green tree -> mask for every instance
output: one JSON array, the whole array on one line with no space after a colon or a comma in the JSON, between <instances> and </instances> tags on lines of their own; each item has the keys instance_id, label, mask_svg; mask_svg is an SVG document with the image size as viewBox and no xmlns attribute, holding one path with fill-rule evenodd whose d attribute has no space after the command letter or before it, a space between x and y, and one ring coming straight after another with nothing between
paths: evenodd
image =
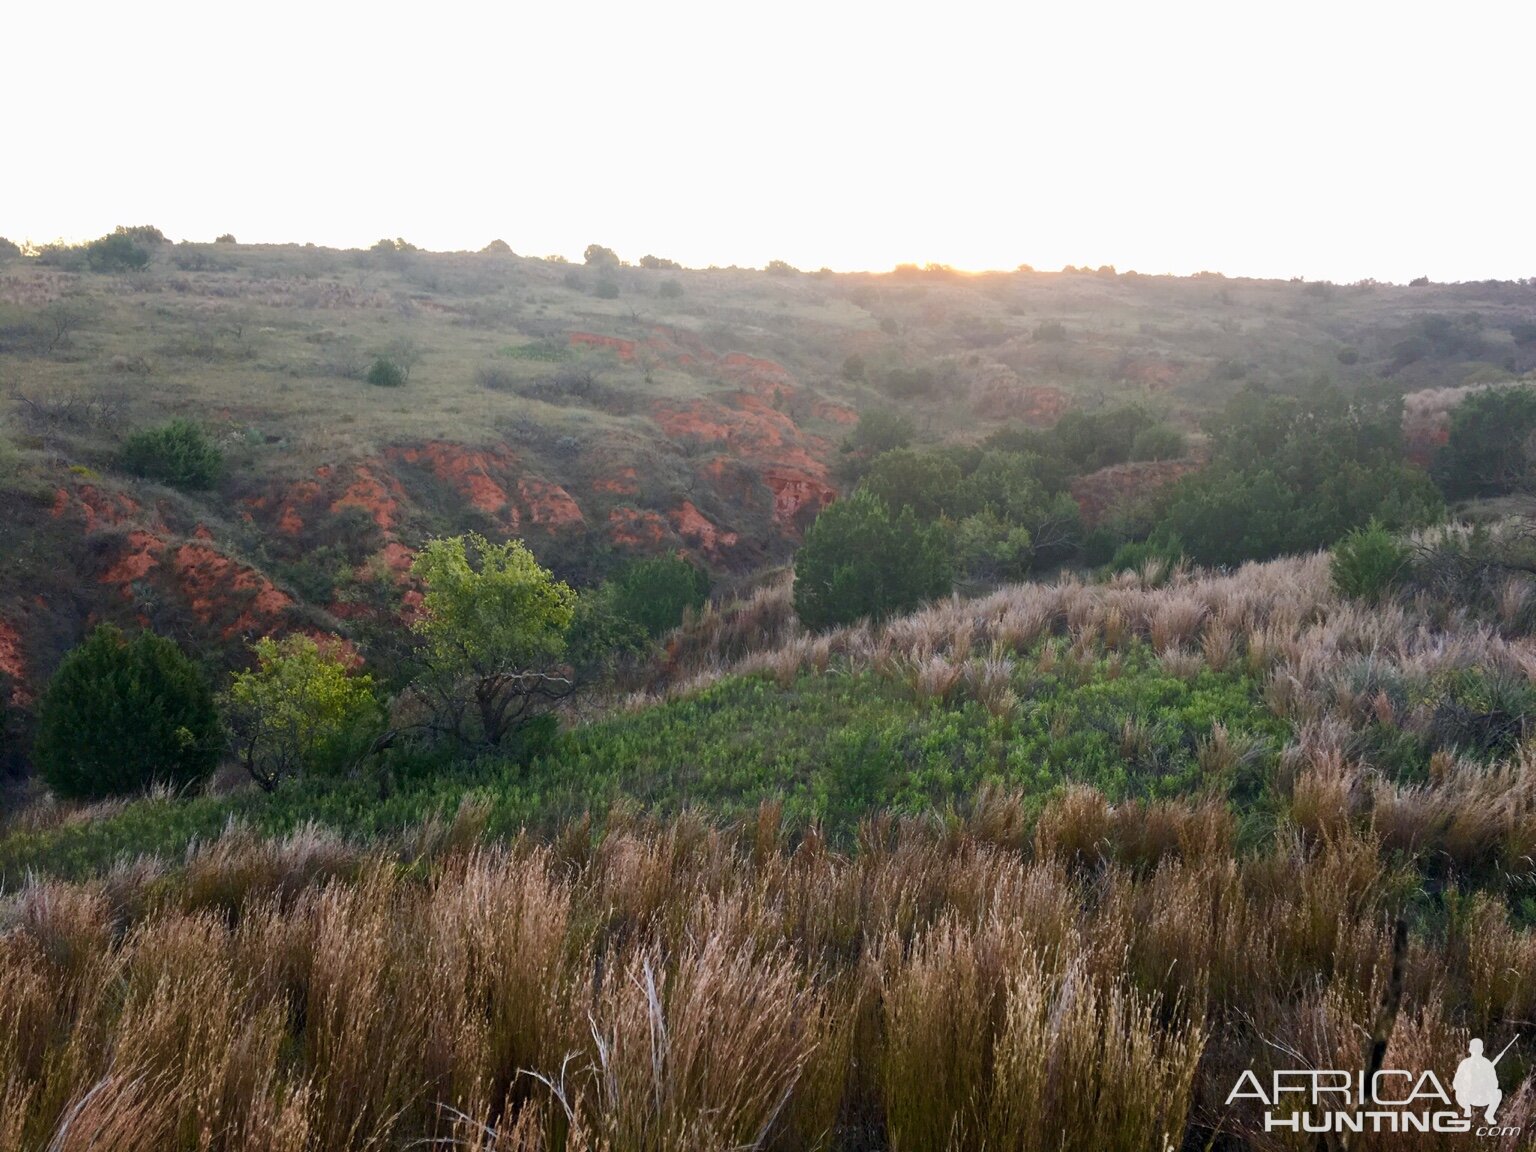
<instances>
[{"instance_id":1,"label":"green tree","mask_svg":"<svg viewBox=\"0 0 1536 1152\"><path fill-rule=\"evenodd\" d=\"M131 794L161 783L178 789L201 784L215 768L224 739L212 692L200 669L171 641L146 630L128 639L113 625L101 625L80 645L64 657L40 704L34 758L39 772L58 796L73 799L94 799Z\"/></svg>"},{"instance_id":2,"label":"green tree","mask_svg":"<svg viewBox=\"0 0 1536 1152\"><path fill-rule=\"evenodd\" d=\"M954 462L937 453L898 449L880 455L873 460L861 486L879 496L894 513L910 508L920 521L930 522L945 514L953 515L960 492L961 472Z\"/></svg>"},{"instance_id":3,"label":"green tree","mask_svg":"<svg viewBox=\"0 0 1536 1152\"><path fill-rule=\"evenodd\" d=\"M375 358L366 375L367 382L373 385L383 387L399 387L405 385L407 378L407 372L402 366L389 357L381 355Z\"/></svg>"},{"instance_id":4,"label":"green tree","mask_svg":"<svg viewBox=\"0 0 1536 1152\"><path fill-rule=\"evenodd\" d=\"M909 509L894 515L881 497L863 489L823 510L807 531L795 564L794 601L796 612L807 626L818 630L864 618L881 619L950 592L954 580L948 537L941 525L922 525Z\"/></svg>"},{"instance_id":5,"label":"green tree","mask_svg":"<svg viewBox=\"0 0 1536 1152\"><path fill-rule=\"evenodd\" d=\"M132 236L125 232L120 231L90 242L86 247L86 262L91 271L104 272L129 271L142 269L150 263L151 257L150 251L136 242Z\"/></svg>"},{"instance_id":6,"label":"green tree","mask_svg":"<svg viewBox=\"0 0 1536 1152\"><path fill-rule=\"evenodd\" d=\"M710 588L709 576L703 569L680 556L670 555L636 560L626 565L614 579L616 612L641 626L650 637L656 638L679 626L688 610L699 610L707 601Z\"/></svg>"},{"instance_id":7,"label":"green tree","mask_svg":"<svg viewBox=\"0 0 1536 1152\"><path fill-rule=\"evenodd\" d=\"M574 682L557 664L564 654L577 595L543 568L519 539L496 544L475 533L429 541L418 554L411 572L425 587L421 616L413 627L422 642L420 657L424 670L417 687L430 705L436 729L460 741L476 737L490 746L499 745L506 736L570 693Z\"/></svg>"},{"instance_id":8,"label":"green tree","mask_svg":"<svg viewBox=\"0 0 1536 1152\"><path fill-rule=\"evenodd\" d=\"M223 468L223 454L196 423L182 419L176 419L163 426L134 433L125 441L120 457L123 468L135 475L159 481L178 488L194 490L213 488L220 481Z\"/></svg>"},{"instance_id":9,"label":"green tree","mask_svg":"<svg viewBox=\"0 0 1536 1152\"><path fill-rule=\"evenodd\" d=\"M1536 475L1536 387L1494 388L1472 394L1453 410L1448 441L1435 458L1432 473L1446 496L1454 499L1500 495L1529 488Z\"/></svg>"},{"instance_id":10,"label":"green tree","mask_svg":"<svg viewBox=\"0 0 1536 1152\"><path fill-rule=\"evenodd\" d=\"M294 634L280 641L266 636L253 646L258 666L236 674L223 700L227 724L237 755L251 778L266 791L272 791L282 779L303 774L331 774L346 770L359 760L382 730L384 714L369 675L352 676L336 650L323 648L310 637Z\"/></svg>"},{"instance_id":11,"label":"green tree","mask_svg":"<svg viewBox=\"0 0 1536 1152\"><path fill-rule=\"evenodd\" d=\"M969 579L990 582L1021 579L1028 572L1033 560L1033 542L1029 529L1002 519L989 508L959 521L955 530L954 553L958 569Z\"/></svg>"},{"instance_id":12,"label":"green tree","mask_svg":"<svg viewBox=\"0 0 1536 1152\"><path fill-rule=\"evenodd\" d=\"M586 265L594 267L614 267L620 263L618 256L612 249L595 243L587 246L583 254L583 258Z\"/></svg>"}]
</instances>

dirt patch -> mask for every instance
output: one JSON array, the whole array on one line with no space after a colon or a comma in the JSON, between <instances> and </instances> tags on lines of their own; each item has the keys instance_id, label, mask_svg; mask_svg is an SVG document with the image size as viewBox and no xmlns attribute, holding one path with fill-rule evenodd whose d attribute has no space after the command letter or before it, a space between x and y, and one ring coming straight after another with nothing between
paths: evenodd
<instances>
[{"instance_id":1,"label":"dirt patch","mask_svg":"<svg viewBox=\"0 0 1536 1152\"><path fill-rule=\"evenodd\" d=\"M1107 468L1079 477L1072 482L1071 495L1078 504L1084 523L1091 527L1115 510L1198 469L1202 465L1197 460L1181 459L1169 461L1128 463Z\"/></svg>"},{"instance_id":2,"label":"dirt patch","mask_svg":"<svg viewBox=\"0 0 1536 1152\"><path fill-rule=\"evenodd\" d=\"M621 505L611 510L608 517L609 535L615 546L642 551L657 551L672 535L672 531L667 521L656 512Z\"/></svg>"}]
</instances>

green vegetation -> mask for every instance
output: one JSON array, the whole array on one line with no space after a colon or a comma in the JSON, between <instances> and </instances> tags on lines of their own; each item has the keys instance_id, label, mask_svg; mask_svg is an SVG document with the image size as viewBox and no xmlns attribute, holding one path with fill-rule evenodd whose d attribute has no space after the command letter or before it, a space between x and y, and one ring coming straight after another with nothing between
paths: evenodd
<instances>
[{"instance_id":1,"label":"green vegetation","mask_svg":"<svg viewBox=\"0 0 1536 1152\"><path fill-rule=\"evenodd\" d=\"M1448 498L1486 497L1529 491L1536 474L1531 442L1536 430L1536 387L1504 387L1475 392L1453 410L1448 441L1435 458L1433 474Z\"/></svg>"},{"instance_id":2,"label":"green vegetation","mask_svg":"<svg viewBox=\"0 0 1536 1152\"><path fill-rule=\"evenodd\" d=\"M1409 548L1374 520L1367 528L1354 530L1343 538L1334 548L1331 560L1331 572L1334 585L1341 594L1374 602L1381 600L1403 577L1409 568L1412 558Z\"/></svg>"},{"instance_id":3,"label":"green vegetation","mask_svg":"<svg viewBox=\"0 0 1536 1152\"><path fill-rule=\"evenodd\" d=\"M375 358L368 370L366 377L368 383L381 387L401 387L407 382L407 373L404 367L389 357L380 356Z\"/></svg>"},{"instance_id":4,"label":"green vegetation","mask_svg":"<svg viewBox=\"0 0 1536 1152\"><path fill-rule=\"evenodd\" d=\"M382 730L385 716L369 675L350 676L346 663L337 652L325 650L308 636L292 635L280 641L265 637L253 645L258 667L236 674L223 701L226 722L238 758L252 779L268 793L286 778L303 775L336 775L356 764Z\"/></svg>"},{"instance_id":5,"label":"green vegetation","mask_svg":"<svg viewBox=\"0 0 1536 1152\"><path fill-rule=\"evenodd\" d=\"M34 757L40 773L57 795L77 800L134 794L159 784L178 789L200 784L214 770L223 738L213 696L205 677L172 641L146 631L127 639L112 625L101 625L61 662L40 705Z\"/></svg>"},{"instance_id":6,"label":"green vegetation","mask_svg":"<svg viewBox=\"0 0 1536 1152\"><path fill-rule=\"evenodd\" d=\"M1160 495L1157 523L1165 534L1178 539L1189 557L1202 564L1229 564L1322 548L1374 519L1393 529L1430 523L1444 511L1441 498L1430 479L1403 459L1399 409L1393 405L1368 406L1351 402L1334 390L1322 390L1305 399L1268 397L1251 392L1237 396L1211 424L1212 458L1210 466L1179 481Z\"/></svg>"},{"instance_id":7,"label":"green vegetation","mask_svg":"<svg viewBox=\"0 0 1536 1152\"><path fill-rule=\"evenodd\" d=\"M134 433L124 443L120 457L122 467L132 474L189 490L203 490L215 487L223 475L223 454L198 424L188 420L176 419L163 426Z\"/></svg>"},{"instance_id":8,"label":"green vegetation","mask_svg":"<svg viewBox=\"0 0 1536 1152\"><path fill-rule=\"evenodd\" d=\"M653 638L659 637L682 623L687 612L699 610L708 600L710 581L706 570L680 556L663 556L636 560L626 565L614 579L616 593L614 607L622 616L638 624Z\"/></svg>"},{"instance_id":9,"label":"green vegetation","mask_svg":"<svg viewBox=\"0 0 1536 1152\"><path fill-rule=\"evenodd\" d=\"M953 584L952 566L945 534L939 526L923 526L909 508L895 514L876 494L863 489L823 511L807 531L795 567L795 610L807 627L821 629L866 618L880 620L948 592Z\"/></svg>"},{"instance_id":10,"label":"green vegetation","mask_svg":"<svg viewBox=\"0 0 1536 1152\"><path fill-rule=\"evenodd\" d=\"M147 267L151 260L151 252L125 231L119 231L91 242L85 248L86 262L92 271L99 272L136 271Z\"/></svg>"},{"instance_id":11,"label":"green vegetation","mask_svg":"<svg viewBox=\"0 0 1536 1152\"><path fill-rule=\"evenodd\" d=\"M541 566L520 540L496 544L475 533L427 542L418 555L411 571L425 587L420 616L413 629L423 642L417 658L422 670L415 691L429 712L431 731L460 745L477 743L494 747L571 691L573 684L557 667L573 617L576 595Z\"/></svg>"}]
</instances>

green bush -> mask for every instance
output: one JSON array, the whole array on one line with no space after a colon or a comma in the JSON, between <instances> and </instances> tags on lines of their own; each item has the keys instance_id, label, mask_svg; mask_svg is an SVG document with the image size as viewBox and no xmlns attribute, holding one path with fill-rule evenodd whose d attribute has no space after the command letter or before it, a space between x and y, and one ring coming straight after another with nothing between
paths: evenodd
<instances>
[{"instance_id":1,"label":"green bush","mask_svg":"<svg viewBox=\"0 0 1536 1152\"><path fill-rule=\"evenodd\" d=\"M923 526L909 509L894 515L878 495L863 489L825 509L808 529L795 564L794 603L797 614L808 627L818 629L850 623L864 617L882 619L948 593L952 588L953 570L947 534L940 525Z\"/></svg>"},{"instance_id":2,"label":"green bush","mask_svg":"<svg viewBox=\"0 0 1536 1152\"><path fill-rule=\"evenodd\" d=\"M1147 427L1136 433L1129 454L1131 461L1155 461L1180 459L1186 452L1185 436L1174 427L1161 422Z\"/></svg>"},{"instance_id":3,"label":"green bush","mask_svg":"<svg viewBox=\"0 0 1536 1152\"><path fill-rule=\"evenodd\" d=\"M194 490L213 488L222 476L223 455L197 424L179 418L163 426L134 433L126 440L121 453L121 465L132 474L162 482L178 488Z\"/></svg>"},{"instance_id":4,"label":"green bush","mask_svg":"<svg viewBox=\"0 0 1536 1152\"><path fill-rule=\"evenodd\" d=\"M1367 528L1352 531L1334 547L1331 558L1331 573L1334 586L1342 595L1376 602L1382 599L1405 573L1410 563L1410 552L1407 546L1374 520Z\"/></svg>"},{"instance_id":5,"label":"green bush","mask_svg":"<svg viewBox=\"0 0 1536 1152\"><path fill-rule=\"evenodd\" d=\"M661 283L658 287L658 297L673 299L682 297L684 293L682 286L678 281L670 279Z\"/></svg>"},{"instance_id":6,"label":"green bush","mask_svg":"<svg viewBox=\"0 0 1536 1152\"><path fill-rule=\"evenodd\" d=\"M21 249L18 245L6 238L0 236L0 262L17 258L21 255Z\"/></svg>"},{"instance_id":7,"label":"green bush","mask_svg":"<svg viewBox=\"0 0 1536 1152\"><path fill-rule=\"evenodd\" d=\"M1536 476L1536 460L1529 445L1536 430L1536 387L1493 388L1471 395L1452 411L1449 438L1434 460L1433 476L1448 498L1494 496L1531 489Z\"/></svg>"},{"instance_id":8,"label":"green bush","mask_svg":"<svg viewBox=\"0 0 1536 1152\"><path fill-rule=\"evenodd\" d=\"M658 637L678 626L689 609L698 610L707 602L710 585L708 573L680 556L662 556L632 561L615 578L615 609L619 614L641 626L652 639Z\"/></svg>"},{"instance_id":9,"label":"green bush","mask_svg":"<svg viewBox=\"0 0 1536 1152\"><path fill-rule=\"evenodd\" d=\"M618 284L609 280L600 280L593 288L592 292L593 296L599 299L615 299L619 297L620 291Z\"/></svg>"},{"instance_id":10,"label":"green bush","mask_svg":"<svg viewBox=\"0 0 1536 1152\"><path fill-rule=\"evenodd\" d=\"M125 232L117 232L91 242L86 248L86 263L92 271L107 272L139 270L147 266L152 258L149 250L136 243L133 237Z\"/></svg>"},{"instance_id":11,"label":"green bush","mask_svg":"<svg viewBox=\"0 0 1536 1152\"><path fill-rule=\"evenodd\" d=\"M383 387L401 387L406 381L406 372L404 368L389 357L381 356L375 358L366 375L367 382L373 385Z\"/></svg>"},{"instance_id":12,"label":"green bush","mask_svg":"<svg viewBox=\"0 0 1536 1152\"><path fill-rule=\"evenodd\" d=\"M62 661L40 704L34 757L38 770L56 794L69 799L93 799L130 794L160 783L181 789L201 783L216 767L223 738L211 688L197 666L171 641L146 630L128 640L112 625L101 625Z\"/></svg>"}]
</instances>

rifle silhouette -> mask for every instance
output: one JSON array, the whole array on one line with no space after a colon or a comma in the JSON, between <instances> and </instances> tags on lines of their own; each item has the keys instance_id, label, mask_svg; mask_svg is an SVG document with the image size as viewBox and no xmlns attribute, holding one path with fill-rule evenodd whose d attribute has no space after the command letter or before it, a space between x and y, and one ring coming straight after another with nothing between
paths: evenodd
<instances>
[{"instance_id":1,"label":"rifle silhouette","mask_svg":"<svg viewBox=\"0 0 1536 1152\"><path fill-rule=\"evenodd\" d=\"M1515 1043L1518 1039L1518 1036L1511 1040L1492 1062L1493 1065L1496 1065Z\"/></svg>"}]
</instances>

